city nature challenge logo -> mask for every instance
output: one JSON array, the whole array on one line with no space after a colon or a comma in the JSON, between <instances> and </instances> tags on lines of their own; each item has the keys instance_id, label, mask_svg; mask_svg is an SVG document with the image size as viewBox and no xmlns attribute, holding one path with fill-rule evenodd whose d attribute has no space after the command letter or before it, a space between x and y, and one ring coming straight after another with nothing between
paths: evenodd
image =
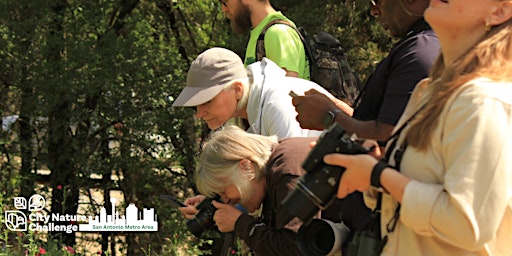
<instances>
[{"instance_id":1,"label":"city nature challenge logo","mask_svg":"<svg viewBox=\"0 0 512 256\"><path fill-rule=\"evenodd\" d=\"M44 212L46 201L44 197L38 194L34 194L27 200L23 197L14 197L14 206L17 210L9 210L5 211L5 224L8 229L12 231L25 231L64 232L69 233L78 231L83 232L91 231L95 232L110 231L134 231L143 232L158 231L157 217L153 208L149 209L144 208L142 216L139 212L138 208L132 203L125 209L125 215L120 215L115 206L117 199L111 199L112 209L111 215L108 215L105 208L101 207L99 216L74 215L54 213L48 214ZM71 224L59 224L63 222Z\"/></svg>"}]
</instances>

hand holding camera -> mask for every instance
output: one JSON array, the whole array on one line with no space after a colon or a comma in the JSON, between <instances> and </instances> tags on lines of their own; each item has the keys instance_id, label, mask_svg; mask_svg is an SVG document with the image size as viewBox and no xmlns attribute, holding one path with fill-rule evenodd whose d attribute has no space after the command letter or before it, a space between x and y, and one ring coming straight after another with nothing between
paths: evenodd
<instances>
[{"instance_id":1,"label":"hand holding camera","mask_svg":"<svg viewBox=\"0 0 512 256\"><path fill-rule=\"evenodd\" d=\"M197 214L198 210L196 207L205 199L205 196L201 195L196 195L196 196L186 199L183 204L177 207L180 212L182 213L183 217L189 220L194 218L195 214Z\"/></svg>"},{"instance_id":2,"label":"hand holding camera","mask_svg":"<svg viewBox=\"0 0 512 256\"><path fill-rule=\"evenodd\" d=\"M327 130L322 133L315 146L310 152L302 165L303 169L307 172L299 181L296 185L296 189L289 193L286 198L282 201L283 206L294 216L298 217L307 224L320 209L325 209L331 202L338 189L340 178L345 170L344 167L326 164L323 160L324 156L331 153L354 154L366 154L370 151L348 136L341 126L335 123Z\"/></svg>"},{"instance_id":3,"label":"hand holding camera","mask_svg":"<svg viewBox=\"0 0 512 256\"><path fill-rule=\"evenodd\" d=\"M298 230L298 242L300 250L306 255L316 256L325 255L331 255L340 250L341 245L348 236L350 230L342 223L333 223L327 220L316 219L312 219L315 214L321 209L326 209L333 199L336 192L341 189L340 180L341 176L344 175L345 168L337 165L337 155L331 154L332 153L350 154L355 155L359 154L366 155L370 150L363 146L346 134L342 127L335 123L328 130L324 131L315 145L301 166L308 172L298 182L295 189L282 201L283 206L288 210L288 212L304 221L304 225ZM325 155L330 155L332 162L324 162Z\"/></svg>"},{"instance_id":4,"label":"hand holding camera","mask_svg":"<svg viewBox=\"0 0 512 256\"><path fill-rule=\"evenodd\" d=\"M215 198L211 198L207 197L196 207L198 211L194 216L194 218L187 221L187 227L192 234L197 237L200 237L204 231L215 227L215 223L213 219L214 214L217 209L212 203L214 201L220 201L220 197L216 196Z\"/></svg>"},{"instance_id":5,"label":"hand holding camera","mask_svg":"<svg viewBox=\"0 0 512 256\"><path fill-rule=\"evenodd\" d=\"M234 231L234 227L237 220L242 213L239 209L235 208L235 206L229 204L225 204L220 202L213 201L212 203L217 209L213 217L213 219L216 224L219 231L225 233Z\"/></svg>"},{"instance_id":6,"label":"hand holding camera","mask_svg":"<svg viewBox=\"0 0 512 256\"><path fill-rule=\"evenodd\" d=\"M375 158L369 155L357 155L357 156L338 154L329 154L324 157L324 163L337 166L344 166L346 169L342 176L338 186L337 195L338 198L344 198L357 190L362 192L368 190L370 187L371 171L377 162Z\"/></svg>"}]
</instances>

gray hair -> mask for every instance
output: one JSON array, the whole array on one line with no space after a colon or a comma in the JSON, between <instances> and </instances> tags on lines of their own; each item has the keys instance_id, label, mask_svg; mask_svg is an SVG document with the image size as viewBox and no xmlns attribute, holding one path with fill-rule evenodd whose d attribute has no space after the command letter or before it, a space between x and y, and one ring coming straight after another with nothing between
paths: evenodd
<instances>
[{"instance_id":1,"label":"gray hair","mask_svg":"<svg viewBox=\"0 0 512 256\"><path fill-rule=\"evenodd\" d=\"M242 84L243 90L242 98L238 102L236 110L238 111L246 107L247 105L250 92L250 86L251 82L249 77L245 77L243 78L239 78L235 79L230 82L225 86L224 86L223 90L226 90L231 89L234 84L238 82Z\"/></svg>"},{"instance_id":2,"label":"gray hair","mask_svg":"<svg viewBox=\"0 0 512 256\"><path fill-rule=\"evenodd\" d=\"M198 189L201 194L211 197L224 191L227 186L234 184L237 188L240 194L240 198L243 203L250 197L251 193L250 181L254 179L259 180L266 175L266 165L270 157L273 148L278 142L277 136L266 136L248 133L236 126L232 125L227 125L219 130L212 133L210 137L204 145L199 160L199 165L195 173L195 181ZM240 168L239 163L242 159L247 159L251 161L254 167L254 173L250 173Z\"/></svg>"}]
</instances>

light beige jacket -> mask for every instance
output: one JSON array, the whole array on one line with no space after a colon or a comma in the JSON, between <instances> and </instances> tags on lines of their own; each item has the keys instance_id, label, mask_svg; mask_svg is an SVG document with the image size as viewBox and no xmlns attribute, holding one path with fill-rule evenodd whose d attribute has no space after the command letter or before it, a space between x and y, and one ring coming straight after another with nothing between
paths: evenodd
<instances>
[{"instance_id":1,"label":"light beige jacket","mask_svg":"<svg viewBox=\"0 0 512 256\"><path fill-rule=\"evenodd\" d=\"M447 103L439 118L439 122L433 134L430 148L423 153L410 146L405 151L401 166L401 172L413 180L405 187L399 221L394 232L389 234L389 240L381 255L512 255L512 83L497 83L484 78L473 80L462 86ZM429 82L426 78L418 84L401 119L396 127L399 128L428 99L427 92ZM394 213L397 203L390 195L385 194L383 200L381 229L384 236L387 232L385 226ZM374 193L366 193L366 202L372 208L375 204L373 197ZM401 135L399 141L403 140L407 127Z\"/></svg>"}]
</instances>

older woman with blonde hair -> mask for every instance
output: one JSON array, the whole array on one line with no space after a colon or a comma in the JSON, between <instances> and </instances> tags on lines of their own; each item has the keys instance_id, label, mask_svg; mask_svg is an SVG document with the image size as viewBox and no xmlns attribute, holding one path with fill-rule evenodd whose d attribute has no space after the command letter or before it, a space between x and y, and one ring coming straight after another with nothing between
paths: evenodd
<instances>
[{"instance_id":1,"label":"older woman with blonde hair","mask_svg":"<svg viewBox=\"0 0 512 256\"><path fill-rule=\"evenodd\" d=\"M338 196L342 198L355 190L365 191L367 205L374 207L381 204L381 237L388 237L381 255L512 255L512 0L432 0L424 16L438 36L441 44L442 53L434 65L430 76L419 83L392 137L388 142L385 156L379 161L367 155L357 156L331 154L324 157L326 163L347 167L340 181Z\"/></svg>"},{"instance_id":2,"label":"older woman with blonde hair","mask_svg":"<svg viewBox=\"0 0 512 256\"><path fill-rule=\"evenodd\" d=\"M212 202L217 209L213 218L220 232L233 232L239 237L258 255L302 255L296 241L296 233L302 224L300 220L292 217L280 203L294 187L295 180L305 173L301 166L310 150L310 145L317 138L301 137L289 138L278 141L277 136L266 136L248 133L233 125L227 125L212 133L203 147L195 174L196 187L203 196L197 196L186 200L185 204L190 206L179 208L187 218L192 218L197 211L193 206L206 196L213 197L219 194L222 202ZM241 204L250 214L261 208L261 217L252 216L237 209L236 204ZM334 221L340 221L337 207L332 215L325 214L324 218Z\"/></svg>"}]
</instances>

